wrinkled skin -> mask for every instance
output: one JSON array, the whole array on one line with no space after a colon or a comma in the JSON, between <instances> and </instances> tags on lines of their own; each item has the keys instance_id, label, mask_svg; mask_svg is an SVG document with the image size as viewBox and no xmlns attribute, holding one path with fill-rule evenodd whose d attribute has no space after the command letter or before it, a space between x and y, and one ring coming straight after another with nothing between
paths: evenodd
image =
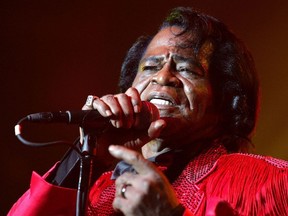
<instances>
[{"instance_id":1,"label":"wrinkled skin","mask_svg":"<svg viewBox=\"0 0 288 216\"><path fill-rule=\"evenodd\" d=\"M117 159L123 160L132 165L138 174L125 173L116 179L116 192L113 207L126 215L169 215L174 208L179 205L173 189L166 177L151 163L144 159L159 154L162 150L188 147L192 152L200 147L195 144L199 140L215 136L217 129L218 115L213 108L211 87L208 76L209 63L209 57L212 51L207 44L196 58L191 49L177 46L181 41L185 40L185 36L175 37L175 33L181 29L175 27L163 29L153 38L140 62L138 72L131 88L127 92L115 95L108 95L95 99L91 107L84 105L83 109L97 109L101 115L111 118L111 123L115 128L124 129L125 135L121 132L118 137L115 133L108 134L106 138L113 136L118 142L111 140L108 144L118 144L109 147L110 154ZM134 115L141 112L141 101L150 101L158 108L161 118L151 123L147 129L134 131L137 126ZM126 199L121 194L121 189L124 184L130 184L125 193ZM103 149L108 149L108 146L102 145ZM101 154L106 155L105 150Z\"/></svg>"}]
</instances>

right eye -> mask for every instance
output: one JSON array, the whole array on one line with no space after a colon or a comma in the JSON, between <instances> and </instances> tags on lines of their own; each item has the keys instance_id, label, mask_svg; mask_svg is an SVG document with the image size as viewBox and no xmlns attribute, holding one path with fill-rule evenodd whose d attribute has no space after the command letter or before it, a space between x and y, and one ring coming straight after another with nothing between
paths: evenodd
<instances>
[{"instance_id":1,"label":"right eye","mask_svg":"<svg viewBox=\"0 0 288 216\"><path fill-rule=\"evenodd\" d=\"M160 66L156 66L146 65L148 66L143 66L142 69L142 71L155 72L160 70L162 68Z\"/></svg>"}]
</instances>

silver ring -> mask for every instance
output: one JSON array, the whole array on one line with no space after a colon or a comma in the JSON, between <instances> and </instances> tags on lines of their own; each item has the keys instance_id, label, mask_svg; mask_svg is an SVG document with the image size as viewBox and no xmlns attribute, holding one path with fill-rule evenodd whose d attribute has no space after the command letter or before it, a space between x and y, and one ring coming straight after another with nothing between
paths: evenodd
<instances>
[{"instance_id":1,"label":"silver ring","mask_svg":"<svg viewBox=\"0 0 288 216\"><path fill-rule=\"evenodd\" d=\"M123 184L122 188L121 189L121 194L122 198L127 199L125 195L125 193L127 189L127 187L131 186L131 184Z\"/></svg>"},{"instance_id":2,"label":"silver ring","mask_svg":"<svg viewBox=\"0 0 288 216\"><path fill-rule=\"evenodd\" d=\"M89 95L86 100L86 101L85 105L88 106L92 106L94 100L98 98L98 97L91 95Z\"/></svg>"}]
</instances>

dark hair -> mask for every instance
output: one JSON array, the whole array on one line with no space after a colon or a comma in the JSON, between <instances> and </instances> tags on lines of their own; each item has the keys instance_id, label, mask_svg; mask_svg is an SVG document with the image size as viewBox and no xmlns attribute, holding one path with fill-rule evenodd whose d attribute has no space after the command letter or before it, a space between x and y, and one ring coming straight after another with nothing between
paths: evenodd
<instances>
[{"instance_id":1,"label":"dark hair","mask_svg":"<svg viewBox=\"0 0 288 216\"><path fill-rule=\"evenodd\" d=\"M125 92L132 84L136 76L138 69L139 63L147 47L152 39L152 37L150 36L142 36L137 39L137 40L132 46L129 50L125 58L121 68L121 71L118 85L121 92Z\"/></svg>"},{"instance_id":2,"label":"dark hair","mask_svg":"<svg viewBox=\"0 0 288 216\"><path fill-rule=\"evenodd\" d=\"M209 77L212 87L214 102L223 118L219 126L221 130L220 138L222 143L232 152L241 151L245 151L249 145L251 136L256 123L258 107L258 94L259 88L258 79L253 59L249 51L244 44L223 23L212 17L191 8L186 8L180 7L172 10L161 26L160 30L167 27L176 26L181 27L182 31L176 36L188 35L191 40L185 41L184 45L193 48L195 56L197 54L204 43L208 41L212 44L213 50L209 60ZM139 62L151 39L146 37L146 40L142 37L132 46L127 55L122 67L119 85L122 92L131 86L136 75Z\"/></svg>"}]
</instances>

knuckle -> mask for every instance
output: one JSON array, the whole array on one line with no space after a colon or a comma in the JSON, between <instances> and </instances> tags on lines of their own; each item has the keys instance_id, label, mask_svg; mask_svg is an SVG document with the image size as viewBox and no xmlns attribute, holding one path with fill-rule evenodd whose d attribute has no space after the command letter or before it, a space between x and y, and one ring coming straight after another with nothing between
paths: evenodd
<instances>
[{"instance_id":1,"label":"knuckle","mask_svg":"<svg viewBox=\"0 0 288 216\"><path fill-rule=\"evenodd\" d=\"M108 95L106 95L100 98L104 101L110 102L115 100L114 95L110 94Z\"/></svg>"},{"instance_id":2,"label":"knuckle","mask_svg":"<svg viewBox=\"0 0 288 216\"><path fill-rule=\"evenodd\" d=\"M136 90L135 89L134 87L131 87L127 89L125 93L128 94L132 93Z\"/></svg>"},{"instance_id":3,"label":"knuckle","mask_svg":"<svg viewBox=\"0 0 288 216\"><path fill-rule=\"evenodd\" d=\"M121 93L115 96L118 98L121 99L127 99L129 96L128 95L124 93Z\"/></svg>"},{"instance_id":4,"label":"knuckle","mask_svg":"<svg viewBox=\"0 0 288 216\"><path fill-rule=\"evenodd\" d=\"M130 97L134 98L134 101L136 99L140 99L140 95L138 91L137 90L137 89L130 87L132 88L129 88L126 92L126 94Z\"/></svg>"},{"instance_id":5,"label":"knuckle","mask_svg":"<svg viewBox=\"0 0 288 216\"><path fill-rule=\"evenodd\" d=\"M123 182L123 177L122 176L124 175L120 176L115 180L115 183L116 187L121 186L122 185L124 181Z\"/></svg>"},{"instance_id":6,"label":"knuckle","mask_svg":"<svg viewBox=\"0 0 288 216\"><path fill-rule=\"evenodd\" d=\"M151 186L151 181L149 179L145 178L144 180L143 178L142 185L143 189L146 193L147 192L150 190Z\"/></svg>"},{"instance_id":7,"label":"knuckle","mask_svg":"<svg viewBox=\"0 0 288 216\"><path fill-rule=\"evenodd\" d=\"M130 156L130 159L132 163L136 163L142 160L142 156L138 153L136 152L132 152Z\"/></svg>"}]
</instances>

